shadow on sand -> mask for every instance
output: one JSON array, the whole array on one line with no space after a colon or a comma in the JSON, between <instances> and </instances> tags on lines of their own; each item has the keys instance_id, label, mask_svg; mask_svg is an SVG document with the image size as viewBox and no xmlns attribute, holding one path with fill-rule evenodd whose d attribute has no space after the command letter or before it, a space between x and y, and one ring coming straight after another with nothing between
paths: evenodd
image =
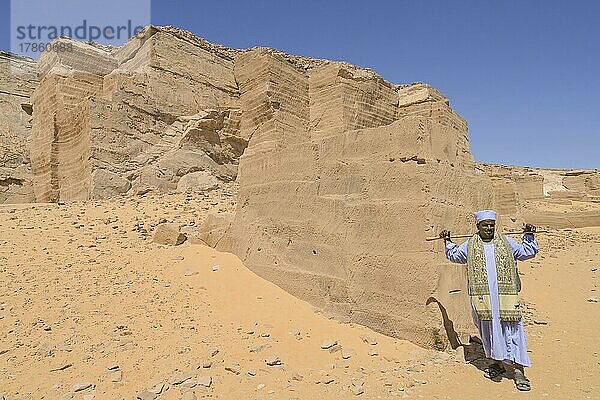
<instances>
[{"instance_id":1,"label":"shadow on sand","mask_svg":"<svg viewBox=\"0 0 600 400\"><path fill-rule=\"evenodd\" d=\"M434 302L438 305L443 320L443 324L450 344L453 349L456 349L462 345L464 352L464 361L467 363L472 365L483 372L496 361L487 358L483 347L481 339L475 336L470 337L469 343L461 343L458 333L455 331L453 322L449 317L446 309L438 300L431 296L426 303L428 305ZM514 368L506 368L506 372L503 374L490 380L496 382L500 382L504 379L514 380Z\"/></svg>"}]
</instances>

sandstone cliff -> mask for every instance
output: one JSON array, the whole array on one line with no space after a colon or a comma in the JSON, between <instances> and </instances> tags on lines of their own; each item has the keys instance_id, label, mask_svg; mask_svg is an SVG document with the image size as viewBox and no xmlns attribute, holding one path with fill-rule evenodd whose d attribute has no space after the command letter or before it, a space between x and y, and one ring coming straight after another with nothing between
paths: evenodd
<instances>
[{"instance_id":1,"label":"sandstone cliff","mask_svg":"<svg viewBox=\"0 0 600 400\"><path fill-rule=\"evenodd\" d=\"M0 51L0 203L21 203L34 201L33 190L31 183L30 157L27 142L31 129L31 118L30 97L37 84L37 75L34 61L30 59Z\"/></svg>"},{"instance_id":2,"label":"sandstone cliff","mask_svg":"<svg viewBox=\"0 0 600 400\"><path fill-rule=\"evenodd\" d=\"M455 227L470 226L470 210L493 205L493 196L489 178L477 171L468 147L466 122L449 107L447 99L432 87L422 84L394 86L371 71L335 62L303 68L266 49L255 49L238 55L235 64L235 74L240 86L241 127L243 136L251 136L249 146L240 159L238 205L229 238L221 242L219 247L233 251L253 270L294 294L343 319L367 325L387 334L408 339L425 346L443 346L445 341L439 307L425 305L437 294L440 267L445 264L424 237L436 233L441 226ZM457 268L447 274L461 274ZM456 328L463 328L459 318Z\"/></svg>"},{"instance_id":3,"label":"sandstone cliff","mask_svg":"<svg viewBox=\"0 0 600 400\"><path fill-rule=\"evenodd\" d=\"M121 48L109 48L62 39L73 43L73 51L61 53L44 53L38 64L42 81L32 97L35 108L31 150L37 201L78 200L93 198L106 198L129 193L138 193L155 188L174 191L181 176L198 171L208 171L225 181L235 180L238 158L248 142L237 135L240 117L236 104L238 94L233 72L232 51L208 43L186 32L173 28L147 27Z\"/></svg>"},{"instance_id":4,"label":"sandstone cliff","mask_svg":"<svg viewBox=\"0 0 600 400\"><path fill-rule=\"evenodd\" d=\"M508 225L517 225L523 221L530 222L543 227L558 228L576 228L600 226L600 170L570 170L548 169L482 164L481 167L492 179L498 211L502 214Z\"/></svg>"}]
</instances>

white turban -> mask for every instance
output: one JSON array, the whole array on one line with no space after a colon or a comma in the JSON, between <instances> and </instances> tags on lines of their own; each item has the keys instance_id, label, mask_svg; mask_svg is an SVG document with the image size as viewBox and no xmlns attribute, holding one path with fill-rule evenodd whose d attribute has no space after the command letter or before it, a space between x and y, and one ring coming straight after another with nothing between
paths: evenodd
<instances>
[{"instance_id":1,"label":"white turban","mask_svg":"<svg viewBox=\"0 0 600 400\"><path fill-rule=\"evenodd\" d=\"M473 214L476 220L477 224L484 220L496 220L496 212L492 210L480 210L482 211L478 211Z\"/></svg>"}]
</instances>

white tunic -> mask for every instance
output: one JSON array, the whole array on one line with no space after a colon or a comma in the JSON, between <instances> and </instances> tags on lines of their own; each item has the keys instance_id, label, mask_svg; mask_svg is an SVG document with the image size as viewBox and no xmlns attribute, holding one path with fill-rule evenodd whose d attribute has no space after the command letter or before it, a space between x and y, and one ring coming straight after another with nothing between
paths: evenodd
<instances>
[{"instance_id":1,"label":"white tunic","mask_svg":"<svg viewBox=\"0 0 600 400\"><path fill-rule=\"evenodd\" d=\"M505 322L500 320L500 316L494 243L484 243L484 249L492 313L492 321L481 321L478 316L473 305L472 313L474 322L478 329L482 340L486 356L493 359L506 362L512 362L529 367L531 362L527 353L527 344L526 335L522 319L517 322ZM521 244L507 236L507 240L512 249L516 260L526 260L535 256L539 248L537 241L530 235L524 235ZM449 241L446 246L446 256L450 261L463 264L467 264L468 240L459 246Z\"/></svg>"}]
</instances>

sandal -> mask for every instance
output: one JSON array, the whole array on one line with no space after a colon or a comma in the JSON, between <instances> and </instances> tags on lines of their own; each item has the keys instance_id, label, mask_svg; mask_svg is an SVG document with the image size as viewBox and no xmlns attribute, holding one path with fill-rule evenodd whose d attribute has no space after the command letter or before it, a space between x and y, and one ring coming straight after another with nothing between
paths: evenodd
<instances>
[{"instance_id":1,"label":"sandal","mask_svg":"<svg viewBox=\"0 0 600 400\"><path fill-rule=\"evenodd\" d=\"M505 369L502 365L495 363L493 364L492 364L488 367L484 369L484 377L490 379L494 379L503 374L507 371Z\"/></svg>"},{"instance_id":2,"label":"sandal","mask_svg":"<svg viewBox=\"0 0 600 400\"><path fill-rule=\"evenodd\" d=\"M530 391L531 387L529 379L527 379L522 371L518 369L515 369L514 374L514 379L516 388L520 391Z\"/></svg>"}]
</instances>

